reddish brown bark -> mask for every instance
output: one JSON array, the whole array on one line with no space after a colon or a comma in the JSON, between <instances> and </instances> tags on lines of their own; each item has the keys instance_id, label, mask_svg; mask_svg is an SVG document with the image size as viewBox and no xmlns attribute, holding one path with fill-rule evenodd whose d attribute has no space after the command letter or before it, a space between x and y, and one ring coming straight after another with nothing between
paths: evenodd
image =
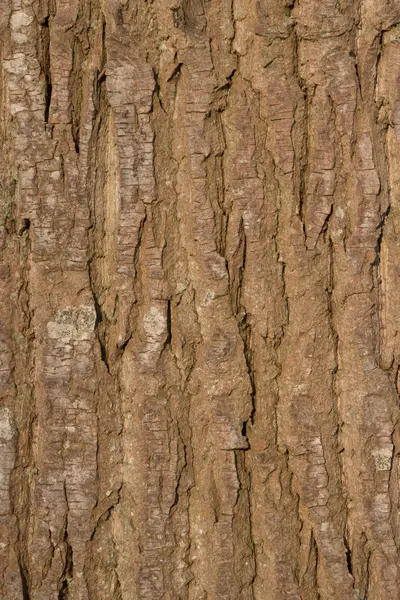
<instances>
[{"instance_id":1,"label":"reddish brown bark","mask_svg":"<svg viewBox=\"0 0 400 600\"><path fill-rule=\"evenodd\" d=\"M383 0L0 0L1 85L0 238L1 355L0 446L0 597L9 600L394 600L399 597L399 506L398 369L400 362L400 242L400 3Z\"/></svg>"}]
</instances>

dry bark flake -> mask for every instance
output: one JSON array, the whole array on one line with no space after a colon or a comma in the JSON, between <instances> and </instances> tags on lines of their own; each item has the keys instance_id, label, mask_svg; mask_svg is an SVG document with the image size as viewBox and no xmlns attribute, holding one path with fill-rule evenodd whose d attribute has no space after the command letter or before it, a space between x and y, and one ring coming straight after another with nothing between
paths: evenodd
<instances>
[{"instance_id":1,"label":"dry bark flake","mask_svg":"<svg viewBox=\"0 0 400 600\"><path fill-rule=\"evenodd\" d=\"M400 270L400 2L396 0L0 0L0 600L400 600L400 464L399 460Z\"/></svg>"}]
</instances>

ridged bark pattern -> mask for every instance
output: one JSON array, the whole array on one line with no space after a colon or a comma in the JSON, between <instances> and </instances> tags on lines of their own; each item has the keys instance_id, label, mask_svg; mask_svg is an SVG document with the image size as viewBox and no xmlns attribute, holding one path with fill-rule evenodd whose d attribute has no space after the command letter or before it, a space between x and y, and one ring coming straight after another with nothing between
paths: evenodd
<instances>
[{"instance_id":1,"label":"ridged bark pattern","mask_svg":"<svg viewBox=\"0 0 400 600\"><path fill-rule=\"evenodd\" d=\"M0 599L9 600L391 600L400 599L399 411L400 309L400 2L388 0L0 0L0 248Z\"/></svg>"}]
</instances>

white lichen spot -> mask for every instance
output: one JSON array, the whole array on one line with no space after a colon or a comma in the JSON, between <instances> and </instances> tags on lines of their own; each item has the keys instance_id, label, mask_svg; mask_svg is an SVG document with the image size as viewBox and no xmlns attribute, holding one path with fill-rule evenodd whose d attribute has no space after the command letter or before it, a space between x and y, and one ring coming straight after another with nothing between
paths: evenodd
<instances>
[{"instance_id":1,"label":"white lichen spot","mask_svg":"<svg viewBox=\"0 0 400 600\"><path fill-rule=\"evenodd\" d=\"M21 53L16 53L12 59L4 60L3 64L5 69L8 73L13 74L19 76L25 75L27 72L27 63L26 56Z\"/></svg>"},{"instance_id":2,"label":"white lichen spot","mask_svg":"<svg viewBox=\"0 0 400 600\"><path fill-rule=\"evenodd\" d=\"M19 10L14 12L13 13L10 20L11 29L12 33L13 41L17 43L23 43L27 41L28 37L24 31L24 29L32 23L33 17Z\"/></svg>"},{"instance_id":3,"label":"white lichen spot","mask_svg":"<svg viewBox=\"0 0 400 600\"><path fill-rule=\"evenodd\" d=\"M19 31L25 27L31 24L33 20L33 16L27 14L20 10L18 10L13 12L10 21L11 29L14 31Z\"/></svg>"},{"instance_id":4,"label":"white lichen spot","mask_svg":"<svg viewBox=\"0 0 400 600\"><path fill-rule=\"evenodd\" d=\"M6 407L0 407L0 441L11 441L14 435L14 431L12 417L12 413L10 409Z\"/></svg>"},{"instance_id":5,"label":"white lichen spot","mask_svg":"<svg viewBox=\"0 0 400 600\"><path fill-rule=\"evenodd\" d=\"M225 431L221 430L219 431L219 435L221 435L222 441L221 449L227 450L244 449L248 449L249 446L247 438L243 436L239 432L232 428L230 428L228 424Z\"/></svg>"},{"instance_id":6,"label":"white lichen spot","mask_svg":"<svg viewBox=\"0 0 400 600\"><path fill-rule=\"evenodd\" d=\"M74 340L81 340L86 338L94 331L96 320L96 313L93 306L84 305L79 307L68 307L58 312L54 321L49 322L47 326L49 337L53 339Z\"/></svg>"},{"instance_id":7,"label":"white lichen spot","mask_svg":"<svg viewBox=\"0 0 400 600\"><path fill-rule=\"evenodd\" d=\"M329 523L328 521L324 521L321 525L321 532L326 533L328 530L329 532Z\"/></svg>"},{"instance_id":8,"label":"white lichen spot","mask_svg":"<svg viewBox=\"0 0 400 600\"><path fill-rule=\"evenodd\" d=\"M308 393L309 391L309 387L307 383L301 383L294 386L293 391L296 395L297 394L303 395Z\"/></svg>"},{"instance_id":9,"label":"white lichen spot","mask_svg":"<svg viewBox=\"0 0 400 600\"><path fill-rule=\"evenodd\" d=\"M373 452L373 456L375 464L376 471L388 471L391 469L393 453L393 446L388 446L390 447L382 448Z\"/></svg>"},{"instance_id":10,"label":"white lichen spot","mask_svg":"<svg viewBox=\"0 0 400 600\"><path fill-rule=\"evenodd\" d=\"M161 335L165 332L166 328L166 317L157 307L153 306L144 316L144 328L146 333L151 337L157 337Z\"/></svg>"},{"instance_id":11,"label":"white lichen spot","mask_svg":"<svg viewBox=\"0 0 400 600\"><path fill-rule=\"evenodd\" d=\"M227 273L225 260L222 256L216 255L210 266L213 274L217 279L221 279L225 277Z\"/></svg>"},{"instance_id":12,"label":"white lichen spot","mask_svg":"<svg viewBox=\"0 0 400 600\"><path fill-rule=\"evenodd\" d=\"M345 217L345 213L343 209L340 207L339 207L336 209L336 213L339 218L342 219Z\"/></svg>"}]
</instances>

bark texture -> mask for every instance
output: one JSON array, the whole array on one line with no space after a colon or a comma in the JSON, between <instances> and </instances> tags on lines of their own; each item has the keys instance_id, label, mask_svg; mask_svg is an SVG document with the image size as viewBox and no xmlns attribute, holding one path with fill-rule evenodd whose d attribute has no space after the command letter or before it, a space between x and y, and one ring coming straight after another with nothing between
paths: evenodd
<instances>
[{"instance_id":1,"label":"bark texture","mask_svg":"<svg viewBox=\"0 0 400 600\"><path fill-rule=\"evenodd\" d=\"M1 600L393 600L400 598L399 411L400 309L400 2L393 0L0 0L1 75L0 80L0 318L0 596Z\"/></svg>"}]
</instances>

